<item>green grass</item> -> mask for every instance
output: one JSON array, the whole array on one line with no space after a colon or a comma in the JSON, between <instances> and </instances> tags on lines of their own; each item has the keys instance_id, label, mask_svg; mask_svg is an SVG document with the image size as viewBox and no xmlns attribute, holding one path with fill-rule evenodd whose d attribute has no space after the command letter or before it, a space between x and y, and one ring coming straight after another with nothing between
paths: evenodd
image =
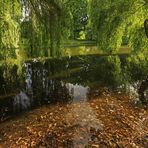
<instances>
[{"instance_id":1,"label":"green grass","mask_svg":"<svg viewBox=\"0 0 148 148\"><path fill-rule=\"evenodd\" d=\"M86 41L84 40L80 41L76 40L76 41L74 40L72 41L68 41L63 44L61 48L61 56L64 57L78 56L85 55L96 55L94 54L103 55L110 55L110 53L106 53L104 52L96 46L95 41ZM32 61L33 58L27 58L19 57L19 59L14 59L10 58L6 60L2 60L1 59L0 64L4 64L6 63L11 64L9 63L17 64L21 62L22 64L25 61ZM130 54L131 52L131 48L130 48L126 46L122 46L118 51L113 53L113 55L122 54ZM34 58L37 59L39 61L50 59L54 59L51 57L36 57L38 58Z\"/></svg>"},{"instance_id":2,"label":"green grass","mask_svg":"<svg viewBox=\"0 0 148 148\"><path fill-rule=\"evenodd\" d=\"M62 43L61 47L63 48L67 47L71 47L84 46L91 45L96 46L97 45L96 41L80 40L67 40L67 41Z\"/></svg>"}]
</instances>

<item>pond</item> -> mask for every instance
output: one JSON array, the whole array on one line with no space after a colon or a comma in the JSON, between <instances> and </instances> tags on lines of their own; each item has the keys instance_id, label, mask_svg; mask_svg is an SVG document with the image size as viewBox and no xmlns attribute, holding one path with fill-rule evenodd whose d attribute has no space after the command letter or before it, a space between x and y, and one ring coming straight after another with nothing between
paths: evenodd
<instances>
[{"instance_id":1,"label":"pond","mask_svg":"<svg viewBox=\"0 0 148 148\"><path fill-rule=\"evenodd\" d=\"M61 131L67 136L69 136L69 141L66 141L70 147L77 147L78 144L85 146L90 145L90 138L92 138L95 131L102 131L104 128L102 121L98 118L95 110L93 101L98 101L91 99L98 97L102 98L102 101L110 101L107 99L113 100L111 96L115 94L118 99L121 94L127 94L131 91L133 97L137 97L136 88L131 83L138 86L137 82L129 80L129 74L126 70L127 64L127 59L131 56L124 54L109 56L102 56L98 54L88 54L90 55L68 56L58 59L45 59L39 60L35 59L31 60L27 60L24 62L15 64L11 63L0 63L0 81L1 85L0 90L0 121L2 124L13 120L18 119L25 115L28 112L32 111L31 116L41 116L44 120L44 115L40 112L47 112L44 114L48 114L45 118L50 118L54 115L51 119L55 121L44 121L46 122L42 128L47 124L54 122L55 126L62 122L63 127L63 121L67 128L65 132ZM48 142L49 146L54 145L54 141L58 140L59 135L55 135L55 133L52 132L45 138L49 138ZM32 119L28 119L28 124ZM36 117L32 121L34 123L39 121L33 121ZM68 134L73 133L73 136ZM97 107L99 108L99 103ZM85 130L82 128L85 127ZM29 118L30 114L27 118ZM23 121L21 121L21 125Z\"/></svg>"},{"instance_id":2,"label":"pond","mask_svg":"<svg viewBox=\"0 0 148 148\"><path fill-rule=\"evenodd\" d=\"M10 116L14 113L19 113L30 108L39 106L45 104L58 103L56 102L65 103L70 103L78 101L78 103L82 99L89 99L89 96L93 90L98 88L102 88L114 89L122 85L121 81L123 81L123 77L120 66L120 63L114 63L114 61L118 59L115 56L111 57L104 56L100 57L99 55L93 55L89 56L75 56L68 58L56 59L50 60L36 61L38 60L25 61L21 66L16 64L2 64L0 68L1 70L1 82L2 86L0 90L1 94L0 96L1 116L1 120L4 120Z\"/></svg>"},{"instance_id":3,"label":"pond","mask_svg":"<svg viewBox=\"0 0 148 148\"><path fill-rule=\"evenodd\" d=\"M61 59L47 59L40 61L35 59L28 61L23 62L25 63L14 64L8 63L10 64L3 63L0 67L1 76L0 79L1 83L0 96L1 116L1 120L14 112L20 112L29 108L37 106L44 104L61 102L64 103L70 103L77 100L78 101L85 98L88 99L89 94L95 89L99 89L103 91L104 88L114 90L119 89L122 85L122 91L124 91L128 80L128 75L126 75L126 71L122 68L126 66L126 58L130 55L110 56L102 56L95 54L90 55L66 57Z\"/></svg>"}]
</instances>

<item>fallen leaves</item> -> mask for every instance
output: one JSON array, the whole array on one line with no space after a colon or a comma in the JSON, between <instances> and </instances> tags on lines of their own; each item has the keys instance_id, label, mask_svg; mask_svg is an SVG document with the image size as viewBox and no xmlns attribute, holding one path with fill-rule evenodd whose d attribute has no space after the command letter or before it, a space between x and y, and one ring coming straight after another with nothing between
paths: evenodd
<instances>
[{"instance_id":1,"label":"fallen leaves","mask_svg":"<svg viewBox=\"0 0 148 148\"><path fill-rule=\"evenodd\" d=\"M96 97L87 102L78 102L74 104L70 104L49 106L45 106L34 110L22 116L11 121L6 122L0 125L0 144L4 147L48 147L63 148L61 147L71 148L73 147L80 148L84 147L89 148L108 148L125 147L129 148L134 147L146 147L148 144L148 113L147 109L132 106L129 101L127 97L122 94L113 94L115 95L105 96L101 98Z\"/></svg>"}]
</instances>

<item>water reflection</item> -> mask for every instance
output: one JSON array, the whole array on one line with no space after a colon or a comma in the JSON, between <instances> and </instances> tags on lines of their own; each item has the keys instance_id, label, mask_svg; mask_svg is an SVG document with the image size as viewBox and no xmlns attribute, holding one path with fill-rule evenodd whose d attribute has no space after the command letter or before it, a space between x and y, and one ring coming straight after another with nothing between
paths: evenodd
<instances>
[{"instance_id":1,"label":"water reflection","mask_svg":"<svg viewBox=\"0 0 148 148\"><path fill-rule=\"evenodd\" d=\"M72 102L74 103L82 101L86 101L87 99L87 94L89 90L89 87L84 87L80 85L76 84L74 85L70 83L69 83L67 84L66 85L66 86L69 91L70 96L71 94Z\"/></svg>"},{"instance_id":2,"label":"water reflection","mask_svg":"<svg viewBox=\"0 0 148 148\"><path fill-rule=\"evenodd\" d=\"M21 91L20 93L15 96L13 100L13 104L14 112L18 112L26 110L30 108L31 104L31 98L28 97L26 93L25 95L25 93Z\"/></svg>"},{"instance_id":3,"label":"water reflection","mask_svg":"<svg viewBox=\"0 0 148 148\"><path fill-rule=\"evenodd\" d=\"M85 105L81 108L85 108L85 106L90 110L86 100L97 94L101 96L102 92L107 94L109 90L110 91L117 90L123 91L127 89L134 98L137 98L137 90L138 86L133 87L133 83L131 83L131 78L130 79L130 86L129 83L129 74L132 78L132 75L127 72L126 71L127 64L125 56L106 56L91 55L87 56L79 56L75 57L58 59L46 60L41 61L35 60L26 61L23 65L20 73L17 72L20 65L14 64L0 64L0 80L1 84L0 91L0 118L6 118L18 112L40 106L41 105L55 103L68 103L85 102ZM144 94L146 95L147 90Z\"/></svg>"},{"instance_id":4,"label":"water reflection","mask_svg":"<svg viewBox=\"0 0 148 148\"><path fill-rule=\"evenodd\" d=\"M76 84L75 85L68 83L66 85L69 90L69 91L72 96L72 101L73 105L72 107L65 116L66 120L67 123L71 125L69 122L70 121L74 118L75 119L72 124L72 130L71 131L73 136L71 138L71 144L68 143L67 145L69 145L73 147L77 147L78 145L87 146L88 146L90 141L92 140L94 132L99 130L103 130L103 125L101 121L96 117L96 113L90 105L87 100L88 99L89 87L84 87L80 85ZM75 104L75 103L79 102L79 105ZM79 138L82 137L84 138Z\"/></svg>"},{"instance_id":5,"label":"water reflection","mask_svg":"<svg viewBox=\"0 0 148 148\"><path fill-rule=\"evenodd\" d=\"M31 92L32 90L32 73L31 64L29 63L27 64L26 65L26 90L27 92Z\"/></svg>"}]
</instances>

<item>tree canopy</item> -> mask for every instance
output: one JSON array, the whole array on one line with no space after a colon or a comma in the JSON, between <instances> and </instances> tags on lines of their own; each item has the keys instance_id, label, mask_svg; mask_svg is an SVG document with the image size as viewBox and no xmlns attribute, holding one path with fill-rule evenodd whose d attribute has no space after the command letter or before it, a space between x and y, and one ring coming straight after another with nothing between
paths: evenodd
<instances>
[{"instance_id":1,"label":"tree canopy","mask_svg":"<svg viewBox=\"0 0 148 148\"><path fill-rule=\"evenodd\" d=\"M96 32L96 38L98 42L98 44L103 50L110 51L118 49L124 42L126 39L127 44L133 48L135 50L147 49L148 42L146 36L144 32L144 22L148 17L148 1L146 0L104 0L106 1L98 0L90 0L90 14L91 24L94 32Z\"/></svg>"},{"instance_id":2,"label":"tree canopy","mask_svg":"<svg viewBox=\"0 0 148 148\"><path fill-rule=\"evenodd\" d=\"M4 0L0 2L0 44L1 54L6 53L15 53L16 49L20 51L24 50L29 56L60 56L60 44L66 40L73 39L83 39L96 40L98 44L99 48L106 52L110 52L115 51L124 44L130 47L135 51L139 51L146 50L148 46L148 41L146 35L148 35L148 27L147 23L148 13L148 0L104 0L106 1L98 0L41 0L14 0L10 1L8 0Z\"/></svg>"}]
</instances>

